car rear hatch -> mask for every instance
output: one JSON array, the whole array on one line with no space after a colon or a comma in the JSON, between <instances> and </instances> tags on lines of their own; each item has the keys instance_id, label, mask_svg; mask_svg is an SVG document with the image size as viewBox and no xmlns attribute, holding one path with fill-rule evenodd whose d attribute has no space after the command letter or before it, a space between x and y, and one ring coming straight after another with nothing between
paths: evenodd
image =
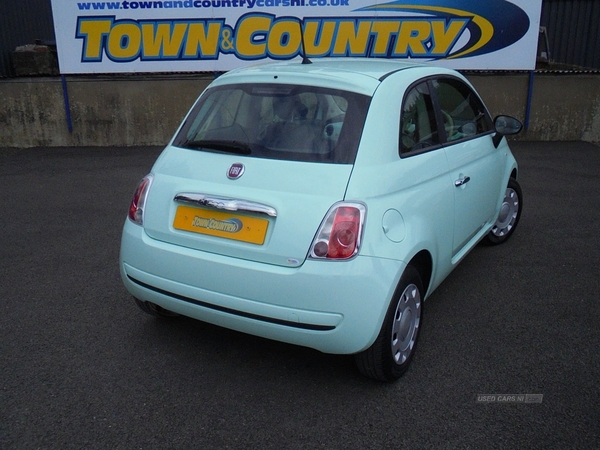
<instances>
[{"instance_id":1,"label":"car rear hatch","mask_svg":"<svg viewBox=\"0 0 600 450\"><path fill-rule=\"evenodd\" d=\"M144 226L149 237L184 247L242 259L290 267L301 265L308 254L312 241L329 208L336 202L343 200L355 158L370 100L369 96L336 88L284 83L276 75L264 83L220 82L203 93L190 112L173 141L165 150L153 168L154 179L147 198L144 213Z\"/></svg>"},{"instance_id":2,"label":"car rear hatch","mask_svg":"<svg viewBox=\"0 0 600 450\"><path fill-rule=\"evenodd\" d=\"M352 164L333 164L259 158L186 149L171 146L166 149L153 168L154 178L145 208L144 227L147 234L154 239L189 248L242 259L289 267L300 266L305 259L318 228L329 208L336 202L343 199L352 168ZM238 178L229 178L237 173L244 171Z\"/></svg>"}]
</instances>

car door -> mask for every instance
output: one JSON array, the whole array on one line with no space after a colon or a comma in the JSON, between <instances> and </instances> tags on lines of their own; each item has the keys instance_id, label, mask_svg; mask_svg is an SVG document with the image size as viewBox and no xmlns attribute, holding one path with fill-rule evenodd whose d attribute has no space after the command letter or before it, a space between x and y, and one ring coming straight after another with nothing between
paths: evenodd
<instances>
[{"instance_id":1,"label":"car door","mask_svg":"<svg viewBox=\"0 0 600 450\"><path fill-rule=\"evenodd\" d=\"M474 242L485 230L486 226L495 221L498 194L501 188L503 172L503 153L494 147L492 140L492 122L489 114L477 94L462 80L451 76L431 80L431 87L437 106L438 121L443 122L444 148L448 162L450 178L449 183L454 192L455 202L453 253L456 258L462 255L461 250L470 248Z\"/></svg>"}]
</instances>

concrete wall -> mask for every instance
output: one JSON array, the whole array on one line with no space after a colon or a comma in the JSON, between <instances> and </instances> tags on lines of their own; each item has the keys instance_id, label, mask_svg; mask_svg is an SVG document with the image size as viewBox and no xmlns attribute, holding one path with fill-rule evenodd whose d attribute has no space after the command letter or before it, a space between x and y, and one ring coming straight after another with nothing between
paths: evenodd
<instances>
[{"instance_id":1,"label":"concrete wall","mask_svg":"<svg viewBox=\"0 0 600 450\"><path fill-rule=\"evenodd\" d=\"M532 98L528 129L520 134L518 139L525 140L558 141L577 141L600 142L600 73L575 73L571 74L546 72L534 74L532 89ZM508 114L518 118L525 124L527 103L530 81L528 72L502 75L473 75L467 76L483 98L492 115Z\"/></svg>"},{"instance_id":2,"label":"concrete wall","mask_svg":"<svg viewBox=\"0 0 600 450\"><path fill-rule=\"evenodd\" d=\"M60 77L42 78L21 78L0 80L0 147L75 146L113 146L164 145L171 137L192 103L214 77L210 75L190 75L79 77L67 77L67 83L73 131L69 132ZM580 140L600 142L600 74L568 74L538 73L534 77L532 105L528 130L520 134L518 140ZM480 93L493 116L504 112L525 121L529 79L528 73L506 74L473 74L468 76Z\"/></svg>"},{"instance_id":3,"label":"concrete wall","mask_svg":"<svg viewBox=\"0 0 600 450\"><path fill-rule=\"evenodd\" d=\"M214 77L203 75L152 77L128 76L99 78L95 77L67 77L67 87L73 132L69 132L62 85L60 77L36 78L20 78L0 81L0 147L75 146L116 146L163 145L170 139L194 101Z\"/></svg>"}]
</instances>

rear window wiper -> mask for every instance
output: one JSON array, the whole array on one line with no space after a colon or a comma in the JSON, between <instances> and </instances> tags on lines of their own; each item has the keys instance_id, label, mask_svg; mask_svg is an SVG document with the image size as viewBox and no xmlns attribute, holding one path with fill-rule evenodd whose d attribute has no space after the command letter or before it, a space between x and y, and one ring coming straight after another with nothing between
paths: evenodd
<instances>
[{"instance_id":1,"label":"rear window wiper","mask_svg":"<svg viewBox=\"0 0 600 450\"><path fill-rule=\"evenodd\" d=\"M241 141L229 140L193 140L184 142L183 147L198 149L205 148L203 149L215 150L225 152L247 155L251 153L251 149L249 145Z\"/></svg>"}]
</instances>

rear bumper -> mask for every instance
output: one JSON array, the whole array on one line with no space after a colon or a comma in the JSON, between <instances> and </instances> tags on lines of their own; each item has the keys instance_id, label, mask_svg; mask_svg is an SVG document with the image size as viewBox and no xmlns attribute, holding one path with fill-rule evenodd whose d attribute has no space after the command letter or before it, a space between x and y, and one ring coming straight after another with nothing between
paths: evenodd
<instances>
[{"instance_id":1,"label":"rear bumper","mask_svg":"<svg viewBox=\"0 0 600 450\"><path fill-rule=\"evenodd\" d=\"M152 302L177 313L228 328L271 339L309 347L328 353L347 354L358 352L368 348L376 338L392 295L405 265L401 261L359 256L350 261L335 262L307 260L301 267L289 268L227 257L169 244L149 238L141 227L126 220L122 235L120 268L124 284L130 293L138 299Z\"/></svg>"}]
</instances>

